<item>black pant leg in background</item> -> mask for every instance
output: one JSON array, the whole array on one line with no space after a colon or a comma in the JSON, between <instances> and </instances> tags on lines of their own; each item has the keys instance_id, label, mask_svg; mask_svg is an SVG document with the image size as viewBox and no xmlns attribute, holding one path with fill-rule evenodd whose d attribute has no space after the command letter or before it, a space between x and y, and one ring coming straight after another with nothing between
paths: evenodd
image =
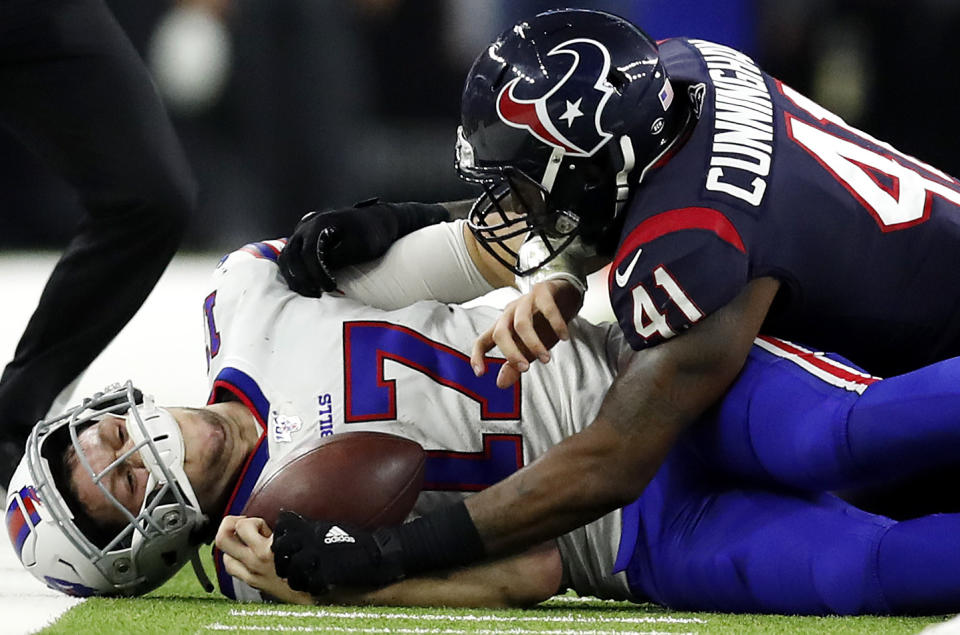
<instances>
[{"instance_id":1,"label":"black pant leg in background","mask_svg":"<svg viewBox=\"0 0 960 635\"><path fill-rule=\"evenodd\" d=\"M102 0L0 0L0 123L59 172L76 188L87 214L50 277L38 305L0 382L0 443L15 444L19 453L32 425L44 416L59 392L83 371L137 311L172 258L195 204L196 188L185 156L145 66ZM15 466L0 453L0 485L5 485ZM0 210L4 214L30 214L30 209Z\"/></svg>"}]
</instances>

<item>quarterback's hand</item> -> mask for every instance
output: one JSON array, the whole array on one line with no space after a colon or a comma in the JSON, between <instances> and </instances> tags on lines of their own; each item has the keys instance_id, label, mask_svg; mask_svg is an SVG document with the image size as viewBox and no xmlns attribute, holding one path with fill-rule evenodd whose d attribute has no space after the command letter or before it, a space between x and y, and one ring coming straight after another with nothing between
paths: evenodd
<instances>
[{"instance_id":1,"label":"quarterback's hand","mask_svg":"<svg viewBox=\"0 0 960 635\"><path fill-rule=\"evenodd\" d=\"M278 517L272 548L276 573L287 580L292 589L320 595L337 586L364 587L380 587L402 579L405 573L399 558L399 545L386 539L388 533L364 531L348 524L309 520L295 513L284 511Z\"/></svg>"},{"instance_id":2,"label":"quarterback's hand","mask_svg":"<svg viewBox=\"0 0 960 635\"><path fill-rule=\"evenodd\" d=\"M449 213L443 205L412 203L388 203L372 199L348 208L311 212L301 219L278 258L280 272L291 289L302 295L316 297L336 289L335 270L345 266L363 263L381 256L399 238L414 230L449 219Z\"/></svg>"},{"instance_id":3,"label":"quarterback's hand","mask_svg":"<svg viewBox=\"0 0 960 635\"><path fill-rule=\"evenodd\" d=\"M310 594L292 590L276 573L271 548L273 540L272 532L263 519L238 516L226 516L221 523L216 536L215 544L223 553L223 561L227 573L267 595L282 602L302 604L313 604L313 599Z\"/></svg>"},{"instance_id":4,"label":"quarterback's hand","mask_svg":"<svg viewBox=\"0 0 960 635\"><path fill-rule=\"evenodd\" d=\"M583 302L583 293L571 283L561 279L557 279L536 283L530 291L508 304L493 326L479 336L472 349L471 365L478 376L485 372L484 355L496 346L508 362L501 367L496 384L501 388L512 386L529 367L529 363L536 360L546 363L550 360L549 350L560 340L567 340L569 336L567 324L578 312Z\"/></svg>"}]
</instances>

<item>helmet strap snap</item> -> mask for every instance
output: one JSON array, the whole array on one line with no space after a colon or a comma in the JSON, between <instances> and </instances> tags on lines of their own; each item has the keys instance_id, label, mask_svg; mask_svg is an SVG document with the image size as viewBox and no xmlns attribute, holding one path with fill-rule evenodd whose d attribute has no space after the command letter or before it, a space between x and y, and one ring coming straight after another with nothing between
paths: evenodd
<instances>
[{"instance_id":1,"label":"helmet strap snap","mask_svg":"<svg viewBox=\"0 0 960 635\"><path fill-rule=\"evenodd\" d=\"M541 183L546 193L550 193L553 188L565 154L565 150L560 147L554 147L548 160L544 171L544 175Z\"/></svg>"},{"instance_id":2,"label":"helmet strap snap","mask_svg":"<svg viewBox=\"0 0 960 635\"><path fill-rule=\"evenodd\" d=\"M620 147L623 160L623 167L617 172L615 181L617 190L616 201L615 216L619 214L629 197L630 192L629 177L635 166L635 155L632 141L628 135L622 135L619 140Z\"/></svg>"}]
</instances>

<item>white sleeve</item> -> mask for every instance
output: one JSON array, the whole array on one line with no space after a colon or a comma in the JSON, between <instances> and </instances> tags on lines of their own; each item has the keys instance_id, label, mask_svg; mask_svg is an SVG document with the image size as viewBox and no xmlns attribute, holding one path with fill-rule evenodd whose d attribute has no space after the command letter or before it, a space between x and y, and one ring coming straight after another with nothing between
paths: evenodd
<instances>
[{"instance_id":1,"label":"white sleeve","mask_svg":"<svg viewBox=\"0 0 960 635\"><path fill-rule=\"evenodd\" d=\"M489 292L493 288L480 273L469 254L463 234L465 220L457 220L425 227L400 239L379 259L362 265L345 267L336 273L338 287L346 296L373 307L389 310L407 306L417 301L433 299L441 302L462 303Z\"/></svg>"}]
</instances>

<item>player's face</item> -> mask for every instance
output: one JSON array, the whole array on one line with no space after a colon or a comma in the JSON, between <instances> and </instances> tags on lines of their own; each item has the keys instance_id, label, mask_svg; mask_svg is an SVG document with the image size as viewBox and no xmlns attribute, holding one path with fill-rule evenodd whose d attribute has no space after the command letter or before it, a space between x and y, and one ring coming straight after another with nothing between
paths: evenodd
<instances>
[{"instance_id":1,"label":"player's face","mask_svg":"<svg viewBox=\"0 0 960 635\"><path fill-rule=\"evenodd\" d=\"M232 464L243 459L234 456L236 449L230 427L221 415L204 409L167 408L180 427L185 449L184 470L193 487L202 508L207 511L221 496L233 477ZM93 471L98 474L134 447L123 418L109 415L84 430L79 435L80 445ZM107 473L101 483L133 516L138 513L142 504L149 474L138 451ZM127 523L122 512L113 505L91 479L82 465L77 462L71 468L71 477L79 502L97 523L104 526Z\"/></svg>"},{"instance_id":2,"label":"player's face","mask_svg":"<svg viewBox=\"0 0 960 635\"><path fill-rule=\"evenodd\" d=\"M526 178L516 177L508 179L510 187L511 197L508 204L513 212L532 216L534 218L541 218L545 216L547 211L545 195L541 189L532 181Z\"/></svg>"}]
</instances>

